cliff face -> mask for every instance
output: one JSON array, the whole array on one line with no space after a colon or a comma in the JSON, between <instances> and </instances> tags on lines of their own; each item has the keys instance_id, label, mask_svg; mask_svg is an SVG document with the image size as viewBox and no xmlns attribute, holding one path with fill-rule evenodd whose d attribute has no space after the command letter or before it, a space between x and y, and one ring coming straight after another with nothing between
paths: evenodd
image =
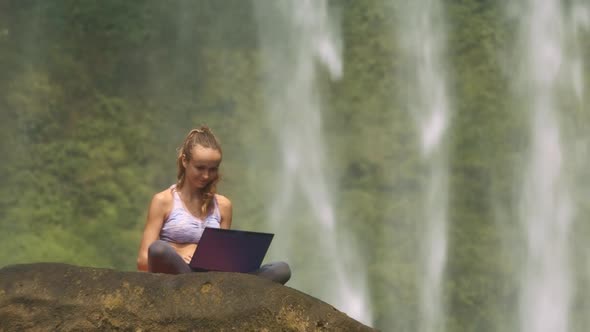
<instances>
[{"instance_id":1,"label":"cliff face","mask_svg":"<svg viewBox=\"0 0 590 332\"><path fill-rule=\"evenodd\" d=\"M113 270L83 267L54 263L39 263L8 266L0 269L0 331L46 331L114 330L121 331L321 331L371 331L374 330L356 321L323 302L296 290L251 275L234 273L196 273L177 276L136 272L122 272Z\"/></svg>"}]
</instances>

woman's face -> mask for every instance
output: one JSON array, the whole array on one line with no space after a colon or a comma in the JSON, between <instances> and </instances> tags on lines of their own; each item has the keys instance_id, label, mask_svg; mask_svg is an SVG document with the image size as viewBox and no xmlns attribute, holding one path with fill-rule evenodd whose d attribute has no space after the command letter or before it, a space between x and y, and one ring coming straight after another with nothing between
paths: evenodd
<instances>
[{"instance_id":1,"label":"woman's face","mask_svg":"<svg viewBox=\"0 0 590 332\"><path fill-rule=\"evenodd\" d=\"M202 189L218 178L218 170L222 157L220 151L211 148L207 148L197 144L192 150L192 158L189 160L183 159L183 165L185 168L185 179L187 183L191 188Z\"/></svg>"}]
</instances>

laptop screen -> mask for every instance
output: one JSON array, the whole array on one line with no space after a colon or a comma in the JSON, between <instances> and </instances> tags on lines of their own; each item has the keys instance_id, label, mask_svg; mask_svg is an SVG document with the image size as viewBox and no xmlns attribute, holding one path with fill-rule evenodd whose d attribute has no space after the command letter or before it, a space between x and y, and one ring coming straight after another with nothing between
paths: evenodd
<instances>
[{"instance_id":1,"label":"laptop screen","mask_svg":"<svg viewBox=\"0 0 590 332\"><path fill-rule=\"evenodd\" d=\"M189 265L194 271L211 271L234 272L251 272L257 270L260 266L268 250L274 234L248 231L219 229L215 228L206 228L203 233L196 250Z\"/></svg>"}]
</instances>

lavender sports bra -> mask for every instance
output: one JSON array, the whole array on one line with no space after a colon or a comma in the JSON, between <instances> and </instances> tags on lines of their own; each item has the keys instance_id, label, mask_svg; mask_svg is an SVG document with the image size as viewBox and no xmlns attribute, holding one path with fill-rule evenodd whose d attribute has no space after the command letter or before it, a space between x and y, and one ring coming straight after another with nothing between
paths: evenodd
<instances>
[{"instance_id":1,"label":"lavender sports bra","mask_svg":"<svg viewBox=\"0 0 590 332\"><path fill-rule=\"evenodd\" d=\"M179 243L193 243L198 244L203 232L206 227L216 228L220 228L221 217L216 197L213 199L214 205L213 212L203 220L196 217L186 210L178 193L174 184L171 188L174 200L172 210L169 215L164 221L163 227L160 232L160 239L168 242Z\"/></svg>"}]
</instances>

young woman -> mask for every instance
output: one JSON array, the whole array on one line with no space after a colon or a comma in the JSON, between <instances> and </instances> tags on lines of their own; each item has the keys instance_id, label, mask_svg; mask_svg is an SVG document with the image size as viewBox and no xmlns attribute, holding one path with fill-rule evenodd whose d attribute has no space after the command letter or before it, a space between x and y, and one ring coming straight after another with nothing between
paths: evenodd
<instances>
[{"instance_id":1,"label":"young woman","mask_svg":"<svg viewBox=\"0 0 590 332\"><path fill-rule=\"evenodd\" d=\"M188 265L206 227L230 229L232 221L232 204L228 198L216 193L216 185L219 180L219 168L222 158L222 152L219 142L208 127L200 127L189 132L179 150L177 160L177 183L161 192L155 194L151 200L137 261L138 270L162 273L176 274L193 272ZM289 280L291 274L289 266L283 262L265 264L258 270L251 272L256 275L284 284Z\"/></svg>"}]
</instances>

